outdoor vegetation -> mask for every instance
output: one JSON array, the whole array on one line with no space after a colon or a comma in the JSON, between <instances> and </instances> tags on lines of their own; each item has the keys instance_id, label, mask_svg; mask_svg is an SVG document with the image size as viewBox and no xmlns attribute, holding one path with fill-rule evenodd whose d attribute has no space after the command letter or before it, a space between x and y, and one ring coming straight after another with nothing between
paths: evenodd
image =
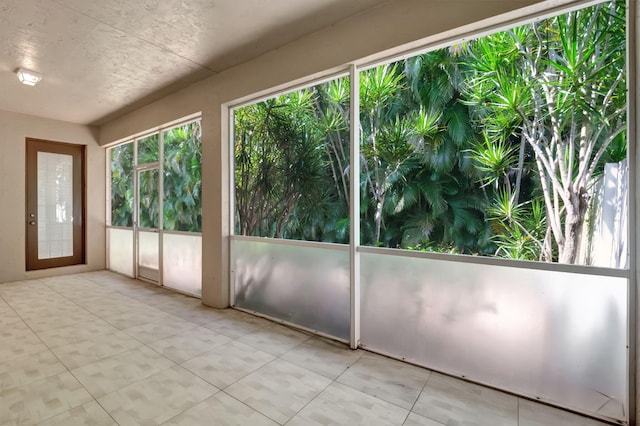
<instances>
[{"instance_id":1,"label":"outdoor vegetation","mask_svg":"<svg viewBox=\"0 0 640 426\"><path fill-rule=\"evenodd\" d=\"M200 144L201 130L199 120L162 131L163 149L163 229L173 231L200 232L202 220L201 205L201 148ZM133 226L134 198L134 170L133 141L111 149L111 226L129 227ZM159 228L159 203L158 190L159 178L157 169L139 170L139 192L140 196L139 217L139 226L145 228ZM159 133L137 140L139 165L160 161Z\"/></svg>"},{"instance_id":2,"label":"outdoor vegetation","mask_svg":"<svg viewBox=\"0 0 640 426\"><path fill-rule=\"evenodd\" d=\"M532 23L360 72L360 166L361 244L375 246L580 264L579 253L594 195L593 188L607 163L617 163L626 159L625 1L613 1ZM236 234L244 235L342 243L349 243L349 86L348 76L234 110L235 214ZM123 180L130 179L126 167L117 170ZM111 154L123 158L130 154L124 148ZM127 204L114 196L115 207Z\"/></svg>"}]
</instances>

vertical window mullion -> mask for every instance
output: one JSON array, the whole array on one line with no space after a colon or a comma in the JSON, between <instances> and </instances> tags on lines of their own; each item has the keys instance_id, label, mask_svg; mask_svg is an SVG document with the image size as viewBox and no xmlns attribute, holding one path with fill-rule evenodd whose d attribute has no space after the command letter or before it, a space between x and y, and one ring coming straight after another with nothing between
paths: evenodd
<instances>
[{"instance_id":1,"label":"vertical window mullion","mask_svg":"<svg viewBox=\"0 0 640 426\"><path fill-rule=\"evenodd\" d=\"M356 65L350 65L350 72L350 187L350 268L350 345L351 349L357 349L360 341L360 257L358 251L360 243L360 144L359 105L360 101L359 84L359 73Z\"/></svg>"}]
</instances>

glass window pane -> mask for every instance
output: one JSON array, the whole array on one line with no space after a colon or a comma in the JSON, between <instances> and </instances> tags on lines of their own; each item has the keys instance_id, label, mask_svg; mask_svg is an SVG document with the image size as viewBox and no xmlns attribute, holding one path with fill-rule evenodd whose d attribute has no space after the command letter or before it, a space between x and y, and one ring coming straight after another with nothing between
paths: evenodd
<instances>
[{"instance_id":1,"label":"glass window pane","mask_svg":"<svg viewBox=\"0 0 640 426\"><path fill-rule=\"evenodd\" d=\"M283 95L234 110L235 198L235 233L241 235L346 243L349 239L349 111L350 85L348 78L340 78L319 85Z\"/></svg>"},{"instance_id":2,"label":"glass window pane","mask_svg":"<svg viewBox=\"0 0 640 426\"><path fill-rule=\"evenodd\" d=\"M156 133L144 138L138 139L137 143L138 149L138 156L137 161L139 165L156 162L159 161L159 153L158 134Z\"/></svg>"},{"instance_id":3,"label":"glass window pane","mask_svg":"<svg viewBox=\"0 0 640 426\"><path fill-rule=\"evenodd\" d=\"M110 153L111 163L110 167L111 173L111 226L131 227L133 223L133 141L119 146L110 149Z\"/></svg>"},{"instance_id":4,"label":"glass window pane","mask_svg":"<svg viewBox=\"0 0 640 426\"><path fill-rule=\"evenodd\" d=\"M169 230L181 231L200 232L202 219L201 206L201 131L200 120L167 130L163 132L164 154L164 179L163 183L164 193L164 206L163 215L164 229Z\"/></svg>"},{"instance_id":5,"label":"glass window pane","mask_svg":"<svg viewBox=\"0 0 640 426\"><path fill-rule=\"evenodd\" d=\"M159 174L158 169L147 170L139 171L138 175L139 177L139 227L157 229L159 224L159 201L158 194Z\"/></svg>"},{"instance_id":6,"label":"glass window pane","mask_svg":"<svg viewBox=\"0 0 640 426\"><path fill-rule=\"evenodd\" d=\"M73 256L73 156L65 154L58 154L39 151L37 155L38 174L37 183L38 212L37 216L38 230L38 259L46 259Z\"/></svg>"},{"instance_id":7,"label":"glass window pane","mask_svg":"<svg viewBox=\"0 0 640 426\"><path fill-rule=\"evenodd\" d=\"M510 258L515 259L628 268L628 245L626 239L628 187L627 182L625 1L612 1L574 11L360 72L361 170L361 241L362 245ZM607 191L602 185L614 181L618 191ZM606 253L597 250L606 245Z\"/></svg>"}]
</instances>

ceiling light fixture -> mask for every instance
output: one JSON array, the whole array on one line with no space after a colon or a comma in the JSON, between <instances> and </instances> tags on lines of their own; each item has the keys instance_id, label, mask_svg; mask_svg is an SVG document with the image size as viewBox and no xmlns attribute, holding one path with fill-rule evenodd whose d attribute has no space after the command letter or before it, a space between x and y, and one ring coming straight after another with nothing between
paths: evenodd
<instances>
[{"instance_id":1,"label":"ceiling light fixture","mask_svg":"<svg viewBox=\"0 0 640 426\"><path fill-rule=\"evenodd\" d=\"M43 75L23 68L19 68L16 72L17 76L21 83L30 86L34 86L42 79Z\"/></svg>"}]
</instances>

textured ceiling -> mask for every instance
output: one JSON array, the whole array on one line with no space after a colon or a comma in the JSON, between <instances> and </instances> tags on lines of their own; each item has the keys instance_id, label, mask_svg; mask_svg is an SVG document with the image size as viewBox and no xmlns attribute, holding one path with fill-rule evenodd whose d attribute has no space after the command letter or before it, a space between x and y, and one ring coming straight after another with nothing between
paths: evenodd
<instances>
[{"instance_id":1,"label":"textured ceiling","mask_svg":"<svg viewBox=\"0 0 640 426\"><path fill-rule=\"evenodd\" d=\"M387 0L0 0L0 109L84 124L99 124L123 110L154 99L292 41L300 37L379 4ZM14 73L19 66L44 74L42 82L36 88L20 85Z\"/></svg>"}]
</instances>

